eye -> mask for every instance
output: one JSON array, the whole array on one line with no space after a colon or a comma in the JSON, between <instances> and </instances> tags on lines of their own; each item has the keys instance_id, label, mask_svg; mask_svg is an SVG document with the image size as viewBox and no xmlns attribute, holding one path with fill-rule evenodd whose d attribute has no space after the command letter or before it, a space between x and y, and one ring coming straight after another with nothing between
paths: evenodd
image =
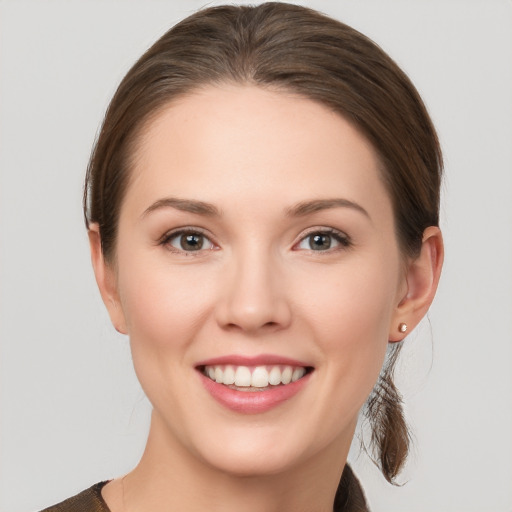
<instances>
[{"instance_id":1,"label":"eye","mask_svg":"<svg viewBox=\"0 0 512 512\"><path fill-rule=\"evenodd\" d=\"M349 247L351 243L347 235L335 230L319 230L308 233L296 246L299 249L321 252L322 251L327 251L343 247Z\"/></svg>"},{"instance_id":2,"label":"eye","mask_svg":"<svg viewBox=\"0 0 512 512\"><path fill-rule=\"evenodd\" d=\"M161 244L166 246L173 250L181 252L198 252L204 250L212 250L215 246L204 234L198 231L188 230L184 231L174 232L167 235L162 239Z\"/></svg>"}]
</instances>

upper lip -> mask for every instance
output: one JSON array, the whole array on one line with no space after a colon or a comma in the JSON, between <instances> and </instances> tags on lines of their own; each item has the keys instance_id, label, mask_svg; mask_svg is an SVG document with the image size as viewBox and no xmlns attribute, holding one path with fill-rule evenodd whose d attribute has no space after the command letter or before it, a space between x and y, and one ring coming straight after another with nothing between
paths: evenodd
<instances>
[{"instance_id":1,"label":"upper lip","mask_svg":"<svg viewBox=\"0 0 512 512\"><path fill-rule=\"evenodd\" d=\"M200 367L222 365L245 366L253 367L254 366L278 365L311 368L311 365L302 361L291 358L273 354L263 354L255 356L234 355L226 355L212 358L201 361L196 364L196 367Z\"/></svg>"}]
</instances>

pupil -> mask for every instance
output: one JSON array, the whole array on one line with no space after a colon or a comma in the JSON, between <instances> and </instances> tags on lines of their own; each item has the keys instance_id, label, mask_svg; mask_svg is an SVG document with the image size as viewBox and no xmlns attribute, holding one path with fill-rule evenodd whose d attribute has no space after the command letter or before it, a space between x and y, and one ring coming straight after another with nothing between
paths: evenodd
<instances>
[{"instance_id":1,"label":"pupil","mask_svg":"<svg viewBox=\"0 0 512 512\"><path fill-rule=\"evenodd\" d=\"M330 235L322 234L314 234L310 239L310 248L318 250L326 250L330 248L331 243L331 239Z\"/></svg>"},{"instance_id":2,"label":"pupil","mask_svg":"<svg viewBox=\"0 0 512 512\"><path fill-rule=\"evenodd\" d=\"M184 250L192 251L201 249L203 244L203 236L198 234L184 234L181 238L181 245Z\"/></svg>"}]
</instances>

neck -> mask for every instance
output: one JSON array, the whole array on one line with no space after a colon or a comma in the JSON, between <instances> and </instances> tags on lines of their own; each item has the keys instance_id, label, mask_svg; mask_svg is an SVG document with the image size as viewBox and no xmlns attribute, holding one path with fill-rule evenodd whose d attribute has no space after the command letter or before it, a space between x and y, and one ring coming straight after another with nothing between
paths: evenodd
<instances>
[{"instance_id":1,"label":"neck","mask_svg":"<svg viewBox=\"0 0 512 512\"><path fill-rule=\"evenodd\" d=\"M122 503L119 512L168 512L176 510L187 512L207 510L213 512L255 511L280 512L303 510L310 512L332 512L335 493L346 461L355 424L343 439L336 440L335 446L330 445L312 459L303 461L295 466L274 474L239 475L223 472L207 464L197 457L191 456L190 452L173 438L170 439L153 413L150 432L144 455L136 468L123 478L122 485L118 486Z\"/></svg>"}]
</instances>

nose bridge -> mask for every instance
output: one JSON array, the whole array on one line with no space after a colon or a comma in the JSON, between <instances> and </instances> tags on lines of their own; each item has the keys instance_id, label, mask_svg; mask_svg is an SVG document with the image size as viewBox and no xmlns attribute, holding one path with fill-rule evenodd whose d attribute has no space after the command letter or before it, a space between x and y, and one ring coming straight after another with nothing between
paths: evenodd
<instances>
[{"instance_id":1,"label":"nose bridge","mask_svg":"<svg viewBox=\"0 0 512 512\"><path fill-rule=\"evenodd\" d=\"M286 294L281 266L278 256L268 247L253 243L249 243L233 252L228 264L229 268L224 297L219 306L219 320L224 326L237 327L245 331L256 331L261 328L271 328L278 329L286 326L290 320L290 310Z\"/></svg>"}]
</instances>

